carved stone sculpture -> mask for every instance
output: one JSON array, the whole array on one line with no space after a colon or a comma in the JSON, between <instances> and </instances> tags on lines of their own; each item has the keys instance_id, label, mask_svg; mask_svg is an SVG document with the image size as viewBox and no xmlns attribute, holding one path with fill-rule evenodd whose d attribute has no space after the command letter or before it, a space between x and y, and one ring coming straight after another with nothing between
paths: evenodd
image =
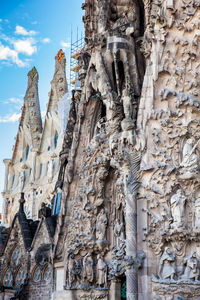
<instances>
[{"instance_id":1,"label":"carved stone sculpture","mask_svg":"<svg viewBox=\"0 0 200 300\"><path fill-rule=\"evenodd\" d=\"M194 207L194 228L195 230L199 230L200 228L200 199L199 197L195 200Z\"/></svg>"},{"instance_id":2,"label":"carved stone sculpture","mask_svg":"<svg viewBox=\"0 0 200 300\"><path fill-rule=\"evenodd\" d=\"M103 259L100 253L97 257L97 282L100 287L103 286L105 287L107 284L107 265Z\"/></svg>"},{"instance_id":3,"label":"carved stone sculpture","mask_svg":"<svg viewBox=\"0 0 200 300\"><path fill-rule=\"evenodd\" d=\"M89 253L83 258L83 277L86 282L92 283L94 278L94 273L93 266L94 262L93 261L92 255L93 254Z\"/></svg>"},{"instance_id":4,"label":"carved stone sculpture","mask_svg":"<svg viewBox=\"0 0 200 300\"><path fill-rule=\"evenodd\" d=\"M172 280L174 279L175 271L175 256L171 251L169 247L165 247L164 251L160 259L159 266L158 275L160 279L168 280Z\"/></svg>"},{"instance_id":5,"label":"carved stone sculpture","mask_svg":"<svg viewBox=\"0 0 200 300\"><path fill-rule=\"evenodd\" d=\"M183 193L181 189L178 189L176 193L171 197L170 202L171 212L173 220L173 223L171 224L171 228L178 229L179 227L183 227L184 223L184 216L185 208L186 198Z\"/></svg>"},{"instance_id":6,"label":"carved stone sculpture","mask_svg":"<svg viewBox=\"0 0 200 300\"><path fill-rule=\"evenodd\" d=\"M121 242L124 238L124 229L123 231L124 227L123 229L124 225L122 221L121 223L119 219L117 219L114 227L114 233L116 241L116 244L118 248Z\"/></svg>"},{"instance_id":7,"label":"carved stone sculpture","mask_svg":"<svg viewBox=\"0 0 200 300\"><path fill-rule=\"evenodd\" d=\"M130 96L128 94L126 89L124 89L122 93L122 98L124 111L125 117L126 118L130 120L132 120L135 116L135 114L133 110L133 105L131 101L132 100Z\"/></svg>"},{"instance_id":8,"label":"carved stone sculpture","mask_svg":"<svg viewBox=\"0 0 200 300\"><path fill-rule=\"evenodd\" d=\"M106 238L106 231L108 220L105 212L102 208L97 217L96 226L96 238L99 240L105 240Z\"/></svg>"},{"instance_id":9,"label":"carved stone sculpture","mask_svg":"<svg viewBox=\"0 0 200 300\"><path fill-rule=\"evenodd\" d=\"M96 206L100 206L103 202L104 200L104 196L103 192L104 190L105 180L108 175L108 171L105 165L102 166L101 165L97 171L96 176L96 187L97 195L96 200L95 202Z\"/></svg>"},{"instance_id":10,"label":"carved stone sculpture","mask_svg":"<svg viewBox=\"0 0 200 300\"><path fill-rule=\"evenodd\" d=\"M75 280L74 271L75 263L74 254L70 253L72 254L69 254L67 265L67 284L69 287L73 286L74 280Z\"/></svg>"},{"instance_id":11,"label":"carved stone sculpture","mask_svg":"<svg viewBox=\"0 0 200 300\"><path fill-rule=\"evenodd\" d=\"M183 266L185 266L184 274L183 274L181 278L184 279L194 280L197 281L199 277L200 272L199 267L199 259L198 259L195 251L193 251L189 256L184 259Z\"/></svg>"},{"instance_id":12,"label":"carved stone sculpture","mask_svg":"<svg viewBox=\"0 0 200 300\"><path fill-rule=\"evenodd\" d=\"M195 152L196 149L198 145L199 141L196 144L194 138L189 138L185 143L182 154L182 161L180 165L181 169L180 172L181 174L181 178L185 179L190 178L191 178L198 175L198 162L199 160L197 155Z\"/></svg>"}]
</instances>

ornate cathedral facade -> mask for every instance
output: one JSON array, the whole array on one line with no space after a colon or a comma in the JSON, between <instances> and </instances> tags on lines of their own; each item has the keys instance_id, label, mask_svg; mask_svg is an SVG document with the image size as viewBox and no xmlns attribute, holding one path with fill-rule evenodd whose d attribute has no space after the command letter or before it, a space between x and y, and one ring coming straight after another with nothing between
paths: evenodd
<instances>
[{"instance_id":1,"label":"ornate cathedral facade","mask_svg":"<svg viewBox=\"0 0 200 300\"><path fill-rule=\"evenodd\" d=\"M76 54L81 88L72 92L68 117L62 147L59 156L59 170L55 174L56 178L51 199L51 208L44 204L39 206L38 196L33 202L35 209L38 213L38 221L34 213L29 218L24 209L27 202L25 182L20 178L21 196L18 211L14 216L10 229L1 228L0 282L1 288L0 299L27 299L78 300L85 299L122 300L200 300L200 166L199 162L200 150L200 88L199 84L200 64L199 40L200 36L200 0L86 0L82 7L86 11L83 19L85 27L85 46ZM35 103L29 111L37 110L32 121L37 120L37 129L33 136L36 149L39 144L41 128L37 107L37 91L29 90L29 86L37 87L37 74L34 68L29 75L29 83L24 105ZM61 81L58 77L51 96L55 98L57 87L66 93L66 82L63 75ZM12 163L14 170L16 161L14 156ZM8 179L4 187L11 187ZM55 169L49 167L49 174ZM60 66L61 62L57 59L56 63ZM26 150L23 155L26 160ZM35 161L31 158L30 163Z\"/></svg>"}]
</instances>

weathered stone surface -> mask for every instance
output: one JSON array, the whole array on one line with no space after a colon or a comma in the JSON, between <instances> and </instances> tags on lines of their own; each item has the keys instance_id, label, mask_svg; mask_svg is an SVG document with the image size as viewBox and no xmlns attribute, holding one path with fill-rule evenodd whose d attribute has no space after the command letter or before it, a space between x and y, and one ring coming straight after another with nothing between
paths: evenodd
<instances>
[{"instance_id":1,"label":"weathered stone surface","mask_svg":"<svg viewBox=\"0 0 200 300\"><path fill-rule=\"evenodd\" d=\"M200 299L200 196L199 155L200 149L199 84L200 60L199 45L199 16L200 2L196 0L153 0L149 1L117 0L86 0L83 6L85 13L83 20L85 24L85 46L78 55L79 75L82 89L73 92L68 121L62 150L60 154L61 164L56 189L62 192L61 206L54 235L50 229L53 221L43 206L41 210L41 219L32 244L31 255L33 275L43 260L54 270L54 281L49 281L48 289L44 293L44 299L53 292L52 299L122 299L121 292L126 285L126 300L173 300L177 299L196 300ZM35 296L42 286L41 281L36 287ZM32 283L26 289L31 291Z\"/></svg>"}]
</instances>

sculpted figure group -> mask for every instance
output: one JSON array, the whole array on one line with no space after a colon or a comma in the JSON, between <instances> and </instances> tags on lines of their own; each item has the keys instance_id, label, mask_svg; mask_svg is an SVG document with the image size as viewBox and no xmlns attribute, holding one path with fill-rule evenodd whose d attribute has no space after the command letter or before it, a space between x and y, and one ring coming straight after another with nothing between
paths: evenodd
<instances>
[{"instance_id":1,"label":"sculpted figure group","mask_svg":"<svg viewBox=\"0 0 200 300\"><path fill-rule=\"evenodd\" d=\"M96 287L102 288L106 288L107 286L107 264L104 260L101 254L97 254L96 264L94 260L92 252L88 252L83 258L81 263L81 259L75 261L75 257L73 253L70 253L68 257L67 266L66 278L67 288L77 287L77 285L84 285L94 287L95 285L95 280L96 282ZM96 269L96 274L95 272Z\"/></svg>"},{"instance_id":2,"label":"sculpted figure group","mask_svg":"<svg viewBox=\"0 0 200 300\"><path fill-rule=\"evenodd\" d=\"M164 280L170 281L170 280L199 281L200 270L199 259L195 251L193 251L186 257L183 260L179 266L177 266L176 261L176 256L169 247L165 247L163 254L162 254L159 262L158 275L159 279Z\"/></svg>"},{"instance_id":3,"label":"sculpted figure group","mask_svg":"<svg viewBox=\"0 0 200 300\"><path fill-rule=\"evenodd\" d=\"M172 219L172 223L170 224L170 228L177 231L181 231L187 226L186 221L186 216L185 218L186 212L186 205L187 199L182 190L178 189L176 193L171 196L170 201L170 207ZM197 198L192 202L194 203L191 210L191 213L193 217L193 223L192 228L191 228L193 232L199 232L200 226L200 198L198 195Z\"/></svg>"}]
</instances>

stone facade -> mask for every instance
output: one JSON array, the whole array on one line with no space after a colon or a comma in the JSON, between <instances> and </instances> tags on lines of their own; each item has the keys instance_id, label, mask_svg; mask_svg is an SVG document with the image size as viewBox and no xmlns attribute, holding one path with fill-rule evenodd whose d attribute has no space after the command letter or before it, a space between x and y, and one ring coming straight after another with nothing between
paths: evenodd
<instances>
[{"instance_id":1,"label":"stone facade","mask_svg":"<svg viewBox=\"0 0 200 300\"><path fill-rule=\"evenodd\" d=\"M59 153L61 149L63 140L62 129L63 124L60 115L58 114L59 106L64 100L62 99L68 90L67 86L65 70L66 59L62 50L60 50L55 59L55 72L51 84L51 89L44 123L42 126L42 120L40 110L38 91L38 74L35 66L28 74L28 85L24 100L24 104L22 108L22 112L12 158L4 160L5 168L5 179L4 190L2 194L4 199L3 224L9 227L18 208L18 201L21 192L24 192L26 201L25 210L28 217L37 220L38 214L42 202L50 205L55 192L55 184L57 180L59 169Z\"/></svg>"},{"instance_id":2,"label":"stone facade","mask_svg":"<svg viewBox=\"0 0 200 300\"><path fill-rule=\"evenodd\" d=\"M2 279L2 295L7 293L9 285L6 281L13 280L10 292L16 291L14 299L61 299L74 300L87 299L122 300L200 300L200 213L199 140L200 136L199 97L199 24L200 2L196 0L154 0L148 1L134 0L86 0L82 7L85 11L85 46L77 55L81 85L81 90L73 91L67 126L60 156L60 167L55 190L62 194L60 212L56 215L44 204L39 212L40 222L28 220L23 212L23 193L21 198L19 210L13 221L10 232L1 231L1 241L8 233L8 237L1 257ZM13 257L14 241L18 245L23 245L20 252L25 263L28 281L23 282L21 289L17 289L17 273L8 260L8 252ZM54 207L59 199L54 198ZM47 268L50 275L45 277Z\"/></svg>"}]
</instances>

